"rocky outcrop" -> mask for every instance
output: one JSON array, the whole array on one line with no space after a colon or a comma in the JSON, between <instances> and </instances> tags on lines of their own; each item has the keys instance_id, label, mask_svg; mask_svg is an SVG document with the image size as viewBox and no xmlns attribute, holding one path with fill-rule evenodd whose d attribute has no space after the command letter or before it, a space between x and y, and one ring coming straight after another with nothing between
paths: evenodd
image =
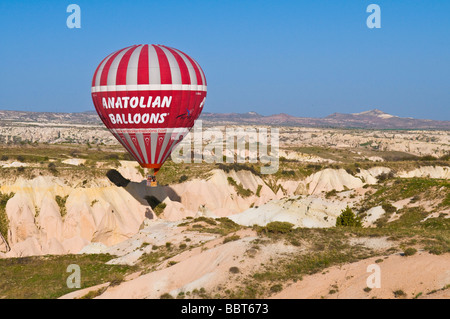
<instances>
[{"instance_id":1,"label":"rocky outcrop","mask_svg":"<svg viewBox=\"0 0 450 319\"><path fill-rule=\"evenodd\" d=\"M260 177L253 174L249 171L243 170L237 172L233 171L226 173L221 170L213 170L211 177L206 180L201 180L197 179L172 186L173 190L181 197L181 204L184 208L184 212L180 210L181 206L170 201L167 201L167 206L163 216L171 220L176 220L188 216L195 216L199 211L202 215L209 216L227 216L233 214L239 213L253 205L259 205L277 197L277 196L265 183ZM230 178L238 185L242 185L242 188L251 192L250 196L244 196L229 182L228 178ZM178 209L178 213L174 212Z\"/></svg>"},{"instance_id":2,"label":"rocky outcrop","mask_svg":"<svg viewBox=\"0 0 450 319\"><path fill-rule=\"evenodd\" d=\"M409 178L416 177L429 178L446 179L450 179L450 168L448 167L436 166L425 166L409 171L403 171L398 173L398 177Z\"/></svg>"},{"instance_id":3,"label":"rocky outcrop","mask_svg":"<svg viewBox=\"0 0 450 319\"><path fill-rule=\"evenodd\" d=\"M264 226L271 222L277 221L284 222L288 222L292 224L296 227L319 228L335 226L337 217L346 206L348 204L343 201L334 201L326 200L316 196L312 196L304 197L301 196L278 200L273 200L259 207L251 208L241 213L230 216L228 217L238 224L248 226L257 225Z\"/></svg>"},{"instance_id":4,"label":"rocky outcrop","mask_svg":"<svg viewBox=\"0 0 450 319\"><path fill-rule=\"evenodd\" d=\"M80 183L69 184L60 178L51 176L41 176L28 180L19 177L13 184L3 184L0 188L1 193L15 193L6 205L6 213L10 223L6 240L0 240L0 256L11 257L34 255L77 253L87 245L94 243L109 246L125 241L137 233L145 221L156 219L175 221L197 216L218 217L227 216L242 225L264 225L272 221L288 221L299 227L327 227L334 226L336 218L348 203L351 207L356 199L349 200L347 192L361 192L364 185L377 183L377 176L391 172L387 167L374 167L366 170L362 169L354 176L342 169L326 169L313 174L301 181L279 180L271 184L247 170L233 171L213 170L208 179L194 179L178 184L169 186L147 187L135 163L123 161L118 169L108 172L108 177L90 182L88 188ZM416 177L449 178L449 168L428 166L397 174L401 177ZM378 207L369 211L364 223L370 227L383 213L382 208ZM157 217L154 210L161 202L165 204L161 214ZM337 198L325 196L332 190L342 193Z\"/></svg>"},{"instance_id":5,"label":"rocky outcrop","mask_svg":"<svg viewBox=\"0 0 450 319\"><path fill-rule=\"evenodd\" d=\"M90 243L99 243L110 246L126 240L138 232L144 220L158 218L152 210L163 201L166 206L160 218L167 220L179 220L189 216L203 215L208 216L226 216L243 211L253 205L258 205L277 197L261 178L248 171L243 171L226 173L220 170L213 171L211 177L205 181L197 179L173 186L160 186L153 188L147 187L134 162L122 162L117 171L107 172L111 181L105 180L94 183L92 187L69 186L63 180L56 177L40 176L31 180L20 178L10 185L3 185L0 189L2 193L16 194L7 202L6 211L9 222L7 241L11 249L6 249L6 242L0 246L0 256L11 257L34 255L76 253ZM237 189L228 181L229 177L252 194L246 197L240 196Z\"/></svg>"},{"instance_id":6,"label":"rocky outcrop","mask_svg":"<svg viewBox=\"0 0 450 319\"><path fill-rule=\"evenodd\" d=\"M313 174L306 178L305 182L307 186L308 192L310 194L317 194L323 192L327 192L332 190L341 191L347 189L345 188L352 189L362 187L364 184L361 179L354 176L348 173L343 169L326 169L319 172Z\"/></svg>"},{"instance_id":7,"label":"rocky outcrop","mask_svg":"<svg viewBox=\"0 0 450 319\"><path fill-rule=\"evenodd\" d=\"M9 221L8 240L10 251L4 253L4 257L12 257L32 255L75 253L91 242L101 242L108 245L114 244L124 240L135 234L144 220L147 207L138 202L124 189L113 186L92 188L73 188L66 185L56 177L40 177L30 180L18 179L15 184L1 187L1 191L5 193L15 192L15 195L6 203L6 213Z\"/></svg>"},{"instance_id":8,"label":"rocky outcrop","mask_svg":"<svg viewBox=\"0 0 450 319\"><path fill-rule=\"evenodd\" d=\"M378 181L378 177L382 174L389 174L391 171L391 169L386 167L373 167L366 170L365 169L361 169L359 173L355 175L362 180L365 184L376 184Z\"/></svg>"}]
</instances>

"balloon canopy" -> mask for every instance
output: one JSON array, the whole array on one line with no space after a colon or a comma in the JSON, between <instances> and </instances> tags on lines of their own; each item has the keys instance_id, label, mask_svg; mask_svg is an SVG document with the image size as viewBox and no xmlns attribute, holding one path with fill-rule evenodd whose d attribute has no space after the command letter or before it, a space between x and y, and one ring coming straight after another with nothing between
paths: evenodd
<instances>
[{"instance_id":1,"label":"balloon canopy","mask_svg":"<svg viewBox=\"0 0 450 319\"><path fill-rule=\"evenodd\" d=\"M175 147L191 129L202 110L205 102L207 88L205 75L197 62L182 51L162 45L149 45L134 45L117 51L107 56L98 66L93 77L91 90L93 102L97 112L104 124L142 167L154 169L156 173Z\"/></svg>"}]
</instances>

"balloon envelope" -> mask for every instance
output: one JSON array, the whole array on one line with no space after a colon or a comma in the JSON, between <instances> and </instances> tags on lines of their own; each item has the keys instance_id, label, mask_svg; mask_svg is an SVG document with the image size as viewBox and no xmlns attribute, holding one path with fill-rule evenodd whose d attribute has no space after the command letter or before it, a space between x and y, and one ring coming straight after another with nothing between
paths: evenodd
<instances>
[{"instance_id":1,"label":"balloon envelope","mask_svg":"<svg viewBox=\"0 0 450 319\"><path fill-rule=\"evenodd\" d=\"M207 89L205 76L199 64L188 55L176 49L161 45L134 45L115 52L106 57L98 66L93 76L91 92L94 105L98 114L105 125L142 167L153 168L157 171L168 157L175 146L180 142L193 126L195 121L199 116L205 102Z\"/></svg>"}]
</instances>

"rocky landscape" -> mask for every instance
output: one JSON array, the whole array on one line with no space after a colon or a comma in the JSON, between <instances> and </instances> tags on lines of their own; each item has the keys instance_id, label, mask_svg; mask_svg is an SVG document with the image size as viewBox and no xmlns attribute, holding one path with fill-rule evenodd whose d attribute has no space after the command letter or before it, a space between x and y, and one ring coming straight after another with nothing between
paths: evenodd
<instances>
[{"instance_id":1,"label":"rocky landscape","mask_svg":"<svg viewBox=\"0 0 450 319\"><path fill-rule=\"evenodd\" d=\"M389 114L377 109L356 113L347 114L341 113L334 113L322 118L317 118L297 117L287 114L261 115L256 112L240 113L225 113L221 114L204 112L200 118L211 125L231 124L238 125L257 125L307 127L331 127L350 128L373 129L422 129L426 130L435 129L449 130L450 126L449 121L442 121L423 119L417 119L409 117L401 117Z\"/></svg>"},{"instance_id":2,"label":"rocky landscape","mask_svg":"<svg viewBox=\"0 0 450 319\"><path fill-rule=\"evenodd\" d=\"M159 187L146 187L145 173L123 150L109 133L93 123L78 126L66 119L66 123L46 124L44 130L36 121L31 125L11 121L0 129L0 279L0 298L371 298L448 298L450 279L450 188L450 136L447 131L405 130L373 130L280 126L279 170L271 175L261 174L261 163L179 163L169 160L158 175ZM71 264L79 264L82 272L81 289L68 288L66 267ZM369 265L378 265L381 270L381 287L368 287ZM347 207L361 224L345 227L336 225Z\"/></svg>"}]
</instances>

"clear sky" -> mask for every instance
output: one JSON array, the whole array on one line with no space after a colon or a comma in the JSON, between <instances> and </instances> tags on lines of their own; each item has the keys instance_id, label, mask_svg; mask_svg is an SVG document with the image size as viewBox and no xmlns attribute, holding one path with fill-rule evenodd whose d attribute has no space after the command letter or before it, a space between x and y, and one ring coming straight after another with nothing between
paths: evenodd
<instances>
[{"instance_id":1,"label":"clear sky","mask_svg":"<svg viewBox=\"0 0 450 319\"><path fill-rule=\"evenodd\" d=\"M91 79L97 66L103 58L114 51L133 44L162 44L182 50L197 60L205 72L208 83L208 95L204 111L222 113L255 111L264 115L286 113L297 116L322 117L335 112L352 113L377 108L397 116L450 120L450 1L438 0L309 0L237 1L202 0L116 1L82 0L26 1L0 0L0 109L61 112L72 112L94 110L90 94ZM66 26L67 6L74 3L81 7L81 29L70 29ZM373 2L381 7L381 29L368 29L366 7Z\"/></svg>"}]
</instances>

